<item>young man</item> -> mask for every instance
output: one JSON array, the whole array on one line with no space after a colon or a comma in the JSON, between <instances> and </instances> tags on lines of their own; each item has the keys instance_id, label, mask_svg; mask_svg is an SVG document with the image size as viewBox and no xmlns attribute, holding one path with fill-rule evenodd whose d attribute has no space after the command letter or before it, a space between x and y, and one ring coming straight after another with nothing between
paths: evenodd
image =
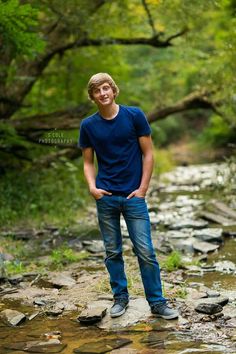
<instances>
[{"instance_id":1,"label":"young man","mask_svg":"<svg viewBox=\"0 0 236 354\"><path fill-rule=\"evenodd\" d=\"M92 76L88 84L88 96L97 106L98 112L83 120L80 129L79 146L83 149L84 171L90 192L96 201L99 225L104 242L106 253L105 264L110 276L110 282L114 298L114 304L110 311L111 317L117 317L123 314L128 306L129 298L122 254L122 238L120 226L120 219L121 213L126 221L128 231L138 260L146 297L153 314L166 319L178 318L178 312L168 306L162 292L159 264L156 259L152 243L150 222L145 197L149 184L153 167L153 157L150 127L144 114L139 108L119 105L114 101L120 91L111 76L106 73L99 73ZM94 151L96 155L98 164L98 172L97 177L94 162Z\"/></svg>"}]
</instances>

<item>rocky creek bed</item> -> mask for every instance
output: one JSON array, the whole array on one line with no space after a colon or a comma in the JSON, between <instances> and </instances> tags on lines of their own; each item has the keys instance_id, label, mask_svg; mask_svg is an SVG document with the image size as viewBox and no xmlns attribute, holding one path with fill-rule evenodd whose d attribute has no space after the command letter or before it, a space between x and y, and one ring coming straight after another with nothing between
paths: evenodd
<instances>
[{"instance_id":1,"label":"rocky creek bed","mask_svg":"<svg viewBox=\"0 0 236 354\"><path fill-rule=\"evenodd\" d=\"M1 239L6 239L10 233L16 240L23 240L26 248L35 258L35 264L40 265L30 272L22 272L13 276L6 275L4 263L15 257L1 249L0 296L0 354L13 353L22 354L26 352L41 353L138 353L142 354L157 353L236 353L236 249L236 218L235 173L235 166L222 163L180 167L161 176L160 180L153 179L147 199L152 227L153 241L162 269L163 289L170 302L179 309L181 315L178 320L167 321L153 317L144 297L136 260L124 221L122 225L124 240L124 253L130 289L131 299L127 312L119 318L111 319L109 313L112 301L107 275L103 264L104 250L97 227L95 206L88 206L88 216L78 222L79 226L63 232L54 226L49 226L39 230L32 229L22 230L1 230ZM64 266L59 270L51 270L48 252L63 243L80 254L81 260ZM181 266L169 272L166 263L167 256L177 250L182 255Z\"/></svg>"}]
</instances>

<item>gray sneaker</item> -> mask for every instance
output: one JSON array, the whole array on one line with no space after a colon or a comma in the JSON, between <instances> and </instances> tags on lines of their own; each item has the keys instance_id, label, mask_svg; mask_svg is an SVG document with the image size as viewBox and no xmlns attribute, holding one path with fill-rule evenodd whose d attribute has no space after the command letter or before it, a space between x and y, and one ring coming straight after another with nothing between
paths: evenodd
<instances>
[{"instance_id":1,"label":"gray sneaker","mask_svg":"<svg viewBox=\"0 0 236 354\"><path fill-rule=\"evenodd\" d=\"M128 306L129 301L126 299L116 299L110 311L110 315L112 318L121 316L121 315L125 313L126 309Z\"/></svg>"},{"instance_id":2,"label":"gray sneaker","mask_svg":"<svg viewBox=\"0 0 236 354\"><path fill-rule=\"evenodd\" d=\"M151 311L155 316L160 317L166 319L173 319L178 318L179 314L178 311L170 307L165 303L158 303L151 305Z\"/></svg>"}]
</instances>

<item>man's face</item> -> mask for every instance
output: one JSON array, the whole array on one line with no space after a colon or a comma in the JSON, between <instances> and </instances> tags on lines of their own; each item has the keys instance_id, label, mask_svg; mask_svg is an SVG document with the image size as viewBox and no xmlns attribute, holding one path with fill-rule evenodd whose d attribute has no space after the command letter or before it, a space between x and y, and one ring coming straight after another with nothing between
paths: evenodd
<instances>
[{"instance_id":1,"label":"man's face","mask_svg":"<svg viewBox=\"0 0 236 354\"><path fill-rule=\"evenodd\" d=\"M114 99L114 93L109 83L106 82L102 84L93 89L93 91L92 93L94 102L100 107L104 107L109 105L113 103Z\"/></svg>"}]
</instances>

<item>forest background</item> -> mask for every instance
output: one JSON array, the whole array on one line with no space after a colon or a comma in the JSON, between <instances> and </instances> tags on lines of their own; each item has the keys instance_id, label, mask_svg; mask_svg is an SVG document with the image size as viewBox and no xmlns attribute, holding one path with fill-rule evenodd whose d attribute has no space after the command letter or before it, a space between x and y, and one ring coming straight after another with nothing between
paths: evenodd
<instances>
[{"instance_id":1,"label":"forest background","mask_svg":"<svg viewBox=\"0 0 236 354\"><path fill-rule=\"evenodd\" d=\"M236 0L191 0L92 0L41 0L0 0L0 196L0 228L18 225L27 225L40 227L49 223L65 227L77 222L82 217L86 207L91 200L83 177L81 153L77 146L80 122L85 117L94 112L96 108L87 98L87 80L96 72L107 72L113 76L121 91L117 103L139 106L144 110L151 124L156 158L155 175L172 168L176 163L198 162L223 159L233 154L236 140L236 102L235 79L236 65L235 55L236 43Z\"/></svg>"}]
</instances>

